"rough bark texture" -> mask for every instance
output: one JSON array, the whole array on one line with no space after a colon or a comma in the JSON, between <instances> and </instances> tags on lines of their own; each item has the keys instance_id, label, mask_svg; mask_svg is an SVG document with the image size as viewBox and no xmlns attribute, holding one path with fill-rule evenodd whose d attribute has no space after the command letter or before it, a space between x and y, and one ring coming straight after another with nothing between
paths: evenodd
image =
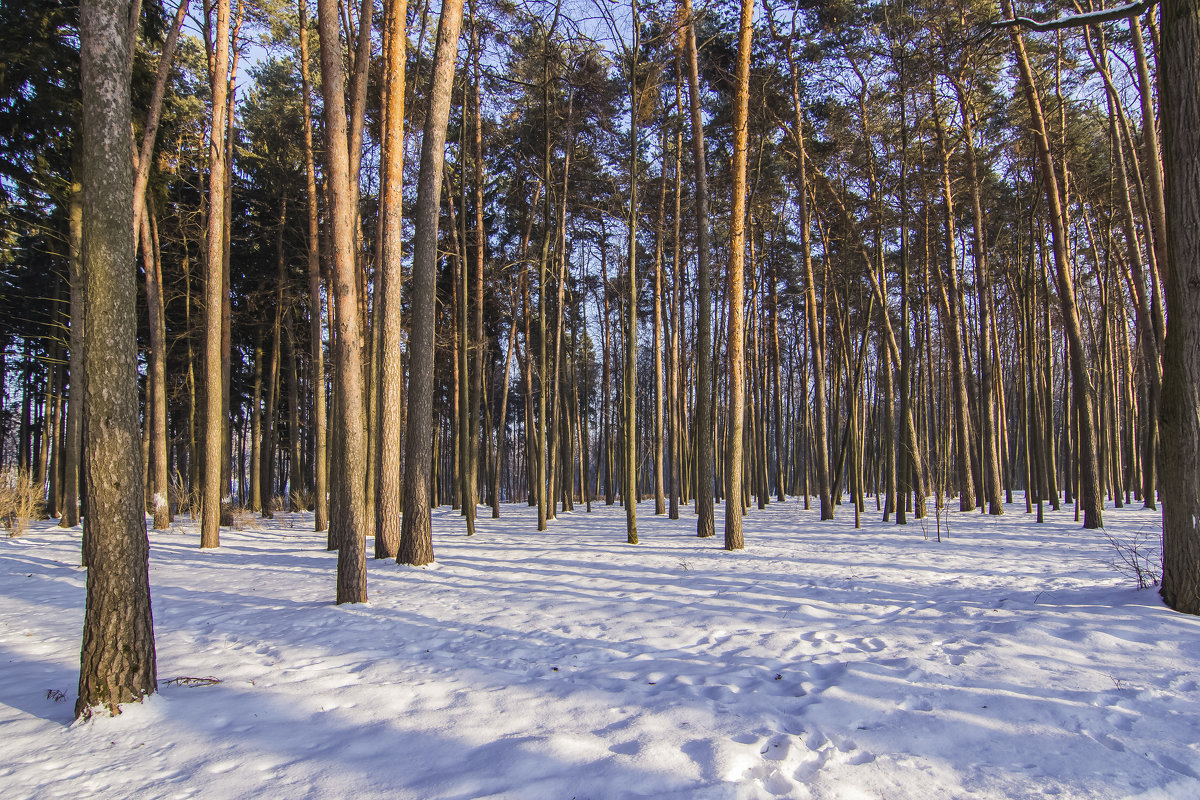
<instances>
[{"instance_id":1,"label":"rough bark texture","mask_svg":"<svg viewBox=\"0 0 1200 800\"><path fill-rule=\"evenodd\" d=\"M347 146L347 122L344 99L344 74L336 0L318 0L318 24L321 56L331 229L332 258L339 393L334 422L341 440L336 452L340 477L337 490L343 493L331 523L333 537L338 547L336 603L365 602L367 598L364 536L367 526L365 493L366 461L366 433L363 426L364 398L362 351L355 269L354 215L350 186L350 167Z\"/></svg>"},{"instance_id":2,"label":"rough bark texture","mask_svg":"<svg viewBox=\"0 0 1200 800\"><path fill-rule=\"evenodd\" d=\"M386 73L386 119L384 157L383 245L381 310L378 323L381 327L380 380L380 406L381 414L378 445L375 558L395 558L398 552L401 535L401 409L403 388L401 297L402 203L407 0L388 0L387 14L388 51Z\"/></svg>"},{"instance_id":3,"label":"rough bark texture","mask_svg":"<svg viewBox=\"0 0 1200 800\"><path fill-rule=\"evenodd\" d=\"M410 369L404 486L404 513L398 562L419 565L430 563L433 559L430 513L434 332L436 305L436 285L437 233L445 143L459 33L464 0L445 0L440 18L429 94L429 111L425 122L418 181L413 259Z\"/></svg>"},{"instance_id":4,"label":"rough bark texture","mask_svg":"<svg viewBox=\"0 0 1200 800\"><path fill-rule=\"evenodd\" d=\"M80 24L83 107L83 269L86 281L84 317L88 333L84 355L85 386L84 425L89 441L84 466L92 547L89 564L76 717L88 717L99 705L116 714L120 703L138 700L156 690L156 671L148 571L148 554L139 453L136 323L132 183L129 161L130 88L126 65L128 3L121 0L87 0L81 7Z\"/></svg>"},{"instance_id":5,"label":"rough bark texture","mask_svg":"<svg viewBox=\"0 0 1200 800\"><path fill-rule=\"evenodd\" d=\"M1163 122L1167 249L1167 324L1161 414L1162 436L1163 576L1162 595L1168 606L1185 613L1200 614L1200 143L1195 132L1200 128L1200 0L1165 0L1162 6L1162 51L1160 57L1160 98Z\"/></svg>"}]
</instances>

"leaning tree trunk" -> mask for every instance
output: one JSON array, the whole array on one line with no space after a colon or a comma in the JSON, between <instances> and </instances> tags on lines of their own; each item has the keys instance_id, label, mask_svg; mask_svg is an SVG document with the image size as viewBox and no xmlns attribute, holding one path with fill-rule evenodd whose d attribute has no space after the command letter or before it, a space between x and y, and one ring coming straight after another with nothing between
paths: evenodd
<instances>
[{"instance_id":1,"label":"leaning tree trunk","mask_svg":"<svg viewBox=\"0 0 1200 800\"><path fill-rule=\"evenodd\" d=\"M1079 419L1079 476L1085 528L1102 528L1103 497L1101 493L1094 413L1091 396L1086 347L1083 339L1075 294L1074 282L1069 264L1062 201L1040 99L1021 35L1014 28L1011 32L1019 70L1034 128L1034 142L1036 146L1048 203L1057 286L1074 387L1074 399ZM1013 17L1011 0L1002 0L1006 17Z\"/></svg>"},{"instance_id":2,"label":"leaning tree trunk","mask_svg":"<svg viewBox=\"0 0 1200 800\"><path fill-rule=\"evenodd\" d=\"M398 563L422 565L433 561L429 490L431 463L434 345L436 298L437 233L446 132L452 93L454 70L464 0L445 0L440 17L429 94L429 108L424 127L415 214L416 235L413 246L412 309L405 476L404 481L404 511Z\"/></svg>"},{"instance_id":3,"label":"leaning tree trunk","mask_svg":"<svg viewBox=\"0 0 1200 800\"><path fill-rule=\"evenodd\" d=\"M1195 135L1200 126L1200 0L1164 0L1162 7L1162 48L1160 58L1160 99L1163 121L1167 256L1166 273L1168 323L1165 347L1161 413L1162 435L1163 574L1162 595L1168 606L1185 613L1200 614L1200 142Z\"/></svg>"},{"instance_id":4,"label":"leaning tree trunk","mask_svg":"<svg viewBox=\"0 0 1200 800\"><path fill-rule=\"evenodd\" d=\"M968 392L963 361L962 328L959 313L963 307L957 279L957 266L954 198L949 171L950 156L939 110L937 104L935 79L930 81L930 98L938 147L942 191L944 203L944 224L947 255L945 271L939 282L941 287L940 296L945 314L945 327L951 372L951 386L958 488L960 511L970 511L976 507L974 481L970 461L972 434Z\"/></svg>"},{"instance_id":5,"label":"leaning tree trunk","mask_svg":"<svg viewBox=\"0 0 1200 800\"><path fill-rule=\"evenodd\" d=\"M81 80L83 95L83 271L86 279L84 318L88 333L84 356L85 386L84 425L89 441L83 467L88 500L87 522L92 542L88 575L76 717L89 717L99 705L116 714L120 703L138 700L156 690L156 668L148 572L148 547L139 460L136 287L134 269L132 178L129 165L130 75L128 64L129 4L120 0L85 0L80 10Z\"/></svg>"}]
</instances>

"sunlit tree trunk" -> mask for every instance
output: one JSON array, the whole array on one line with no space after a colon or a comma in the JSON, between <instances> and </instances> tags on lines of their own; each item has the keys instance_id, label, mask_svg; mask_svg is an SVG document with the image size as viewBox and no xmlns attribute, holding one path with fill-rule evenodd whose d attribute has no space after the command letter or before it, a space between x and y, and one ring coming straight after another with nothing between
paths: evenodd
<instances>
[{"instance_id":1,"label":"sunlit tree trunk","mask_svg":"<svg viewBox=\"0 0 1200 800\"><path fill-rule=\"evenodd\" d=\"M407 0L388 0L386 7L387 58L385 75L386 103L383 157L385 162L382 190L383 259L377 268L381 271L382 290L375 324L380 325L380 422L376 452L378 476L376 486L374 558L396 558L401 537L402 472L401 465L403 381L402 346L402 218L404 137Z\"/></svg>"},{"instance_id":2,"label":"sunlit tree trunk","mask_svg":"<svg viewBox=\"0 0 1200 800\"><path fill-rule=\"evenodd\" d=\"M354 215L352 204L350 161L347 152L347 121L344 98L344 73L336 0L319 0L318 13L324 104L327 172L336 332L338 400L335 406L335 422L340 440L337 451L339 478L334 489L341 494L331 525L332 536L338 547L336 603L365 602L367 598L364 536L367 529L365 497L366 433L362 423L365 408L364 399L362 347L355 269Z\"/></svg>"},{"instance_id":3,"label":"sunlit tree trunk","mask_svg":"<svg viewBox=\"0 0 1200 800\"><path fill-rule=\"evenodd\" d=\"M728 318L727 358L730 399L727 414L728 419L725 446L726 491L725 512L725 550L737 550L745 548L742 527L743 431L745 412L744 280L745 276L744 258L746 243L746 186L748 135L749 73L753 10L753 0L742 0L734 89L733 129L734 137L729 263L727 276Z\"/></svg>"}]
</instances>

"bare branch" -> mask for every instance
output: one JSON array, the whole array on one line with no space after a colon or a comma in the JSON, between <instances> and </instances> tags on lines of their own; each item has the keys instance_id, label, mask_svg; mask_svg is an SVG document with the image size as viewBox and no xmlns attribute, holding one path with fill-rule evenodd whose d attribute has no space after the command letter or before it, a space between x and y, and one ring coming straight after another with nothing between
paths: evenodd
<instances>
[{"instance_id":1,"label":"bare branch","mask_svg":"<svg viewBox=\"0 0 1200 800\"><path fill-rule=\"evenodd\" d=\"M999 29L1017 26L1039 32L1045 32L1098 24L1142 15L1157 4L1159 0L1136 0L1138 1L1111 8L1064 16L1044 22L1025 17L1018 17L991 22L992 29Z\"/></svg>"}]
</instances>

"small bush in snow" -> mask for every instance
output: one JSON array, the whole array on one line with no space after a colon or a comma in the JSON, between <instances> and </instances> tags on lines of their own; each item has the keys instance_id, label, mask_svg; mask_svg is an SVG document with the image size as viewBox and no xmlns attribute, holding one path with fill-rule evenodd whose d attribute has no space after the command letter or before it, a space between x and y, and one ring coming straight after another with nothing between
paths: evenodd
<instances>
[{"instance_id":1,"label":"small bush in snow","mask_svg":"<svg viewBox=\"0 0 1200 800\"><path fill-rule=\"evenodd\" d=\"M1158 528L1139 528L1124 537L1119 538L1105 530L1103 535L1113 550L1112 558L1106 563L1113 569L1136 583L1138 589L1143 589L1158 585L1161 579L1161 537Z\"/></svg>"}]
</instances>

